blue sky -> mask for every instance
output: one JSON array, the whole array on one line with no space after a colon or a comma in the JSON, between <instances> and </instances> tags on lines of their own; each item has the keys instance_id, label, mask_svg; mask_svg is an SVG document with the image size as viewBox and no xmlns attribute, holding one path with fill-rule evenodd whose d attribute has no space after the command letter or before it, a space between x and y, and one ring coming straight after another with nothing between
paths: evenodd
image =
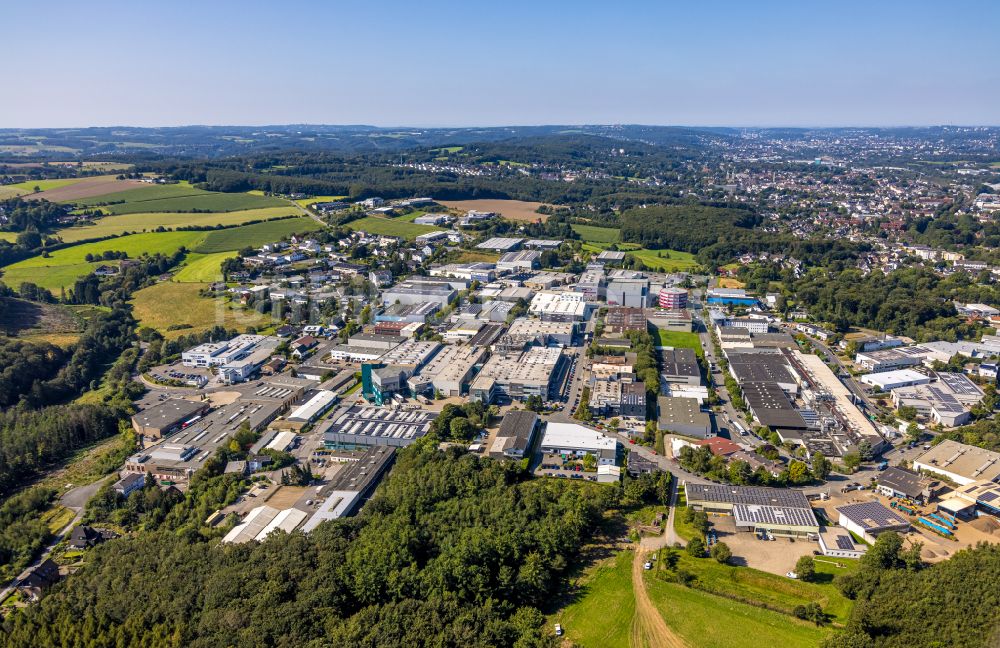
<instances>
[{"instance_id":1,"label":"blue sky","mask_svg":"<svg viewBox=\"0 0 1000 648\"><path fill-rule=\"evenodd\" d=\"M0 127L59 127L97 125L266 124L303 123L439 126L606 123L765 126L1000 124L1000 2L766 1L633 2L628 0L563 2L504 0L497 2L243 0L88 2L11 2L2 9L7 64L0 87Z\"/></svg>"}]
</instances>

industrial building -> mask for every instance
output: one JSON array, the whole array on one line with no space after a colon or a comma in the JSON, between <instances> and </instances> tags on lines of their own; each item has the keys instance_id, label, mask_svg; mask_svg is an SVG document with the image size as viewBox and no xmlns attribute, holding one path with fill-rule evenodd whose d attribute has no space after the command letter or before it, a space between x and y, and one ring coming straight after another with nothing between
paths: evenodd
<instances>
[{"instance_id":1,"label":"industrial building","mask_svg":"<svg viewBox=\"0 0 1000 648\"><path fill-rule=\"evenodd\" d=\"M289 533L293 531L308 517L308 513L294 508L280 510L270 506L264 505L252 509L242 522L233 527L222 540L223 543L241 544L252 540L263 541L270 533L279 530Z\"/></svg>"},{"instance_id":2,"label":"industrial building","mask_svg":"<svg viewBox=\"0 0 1000 648\"><path fill-rule=\"evenodd\" d=\"M855 355L855 362L863 368L874 373L882 372L921 365L928 356L928 352L917 347L898 347L869 352L859 353Z\"/></svg>"},{"instance_id":3,"label":"industrial building","mask_svg":"<svg viewBox=\"0 0 1000 648\"><path fill-rule=\"evenodd\" d=\"M418 409L401 409L363 405L354 405L338 410L320 426L319 431L323 436L325 446L330 449L347 450L356 450L374 446L406 447L427 434L430 430L431 423L438 414Z\"/></svg>"},{"instance_id":4,"label":"industrial building","mask_svg":"<svg viewBox=\"0 0 1000 648\"><path fill-rule=\"evenodd\" d=\"M733 515L738 531L767 532L775 536L802 537L818 534L820 526L804 493L798 490L758 487L747 487L713 484L695 484L687 483L685 487L687 505L697 510Z\"/></svg>"},{"instance_id":5,"label":"industrial building","mask_svg":"<svg viewBox=\"0 0 1000 648\"><path fill-rule=\"evenodd\" d=\"M821 552L824 556L833 557L857 559L863 556L866 552L866 545L857 543L847 531L839 527L826 527L821 530L818 540Z\"/></svg>"},{"instance_id":6,"label":"industrial building","mask_svg":"<svg viewBox=\"0 0 1000 648\"><path fill-rule=\"evenodd\" d=\"M899 387L892 389L892 399L896 408L907 406L914 408L918 415L944 427L954 427L968 423L971 418L971 408L978 404L984 396L983 390L964 374L941 372L934 374L934 381Z\"/></svg>"},{"instance_id":7,"label":"industrial building","mask_svg":"<svg viewBox=\"0 0 1000 648\"><path fill-rule=\"evenodd\" d=\"M467 346L448 346L432 358L417 374L410 377L407 382L411 394L420 394L437 392L446 397L460 396L465 394L477 366L483 362L488 350L481 346L471 345Z\"/></svg>"},{"instance_id":8,"label":"industrial building","mask_svg":"<svg viewBox=\"0 0 1000 648\"><path fill-rule=\"evenodd\" d=\"M182 353L182 365L201 368L216 367L220 380L229 383L236 383L244 381L257 372L271 357L280 342L277 337L245 334L237 336L229 341L211 342L202 344Z\"/></svg>"},{"instance_id":9,"label":"industrial building","mask_svg":"<svg viewBox=\"0 0 1000 648\"><path fill-rule=\"evenodd\" d=\"M795 431L806 430L808 426L800 413L794 406L782 388L775 383L765 382L741 383L741 389L745 403L753 416L760 424L773 430L780 434L784 431L789 430Z\"/></svg>"},{"instance_id":10,"label":"industrial building","mask_svg":"<svg viewBox=\"0 0 1000 648\"><path fill-rule=\"evenodd\" d=\"M477 245L476 248L478 249L494 251L503 253L517 250L521 248L525 239L521 238L493 237Z\"/></svg>"},{"instance_id":11,"label":"industrial building","mask_svg":"<svg viewBox=\"0 0 1000 648\"><path fill-rule=\"evenodd\" d=\"M690 311L683 309L678 309L674 310L661 310L651 311L647 313L647 320L649 324L658 329L670 331L683 332L691 332L693 329L693 317Z\"/></svg>"},{"instance_id":12,"label":"industrial building","mask_svg":"<svg viewBox=\"0 0 1000 648\"><path fill-rule=\"evenodd\" d=\"M876 501L859 502L837 507L838 517L838 525L863 538L866 542L874 543L878 535L889 531L903 533L909 529L910 523L904 516Z\"/></svg>"},{"instance_id":13,"label":"industrial building","mask_svg":"<svg viewBox=\"0 0 1000 648\"><path fill-rule=\"evenodd\" d=\"M375 315L374 322L385 322L426 323L428 317L440 310L442 304L438 302L426 301L418 301L410 303L393 303L386 307L382 313Z\"/></svg>"},{"instance_id":14,"label":"industrial building","mask_svg":"<svg viewBox=\"0 0 1000 648\"><path fill-rule=\"evenodd\" d=\"M384 304L392 304L396 303L405 304L434 303L441 307L445 306L452 302L458 294L456 290L447 283L434 284L426 282L418 282L411 279L400 283L382 292L382 299Z\"/></svg>"},{"instance_id":15,"label":"industrial building","mask_svg":"<svg viewBox=\"0 0 1000 648\"><path fill-rule=\"evenodd\" d=\"M629 307L609 307L606 312L604 322L605 324L604 329L605 333L623 333L626 331L647 331L647 319L643 308Z\"/></svg>"},{"instance_id":16,"label":"industrial building","mask_svg":"<svg viewBox=\"0 0 1000 648\"><path fill-rule=\"evenodd\" d=\"M1000 453L946 439L923 453L913 461L913 470L925 471L936 475L940 475L961 486L981 481L1000 481Z\"/></svg>"},{"instance_id":17,"label":"industrial building","mask_svg":"<svg viewBox=\"0 0 1000 648\"><path fill-rule=\"evenodd\" d=\"M553 455L560 455L566 460L576 460L588 454L594 456L597 461L598 465L616 465L618 455L618 442L614 439L606 436L597 430L579 424L569 423L560 423L549 421L546 425L541 444L541 451L546 454Z\"/></svg>"},{"instance_id":18,"label":"industrial building","mask_svg":"<svg viewBox=\"0 0 1000 648\"><path fill-rule=\"evenodd\" d=\"M657 353L661 377L664 382L675 384L700 385L702 381L701 370L694 350L687 348L675 348L673 349L659 349Z\"/></svg>"},{"instance_id":19,"label":"industrial building","mask_svg":"<svg viewBox=\"0 0 1000 648\"><path fill-rule=\"evenodd\" d=\"M894 498L903 498L926 503L931 499L931 480L916 473L897 467L888 467L878 475L878 480L875 486L875 490L887 497Z\"/></svg>"},{"instance_id":20,"label":"industrial building","mask_svg":"<svg viewBox=\"0 0 1000 648\"><path fill-rule=\"evenodd\" d=\"M663 287L658 294L658 306L661 308L674 310L687 308L688 296L688 292L686 289L673 287Z\"/></svg>"},{"instance_id":21,"label":"industrial building","mask_svg":"<svg viewBox=\"0 0 1000 648\"><path fill-rule=\"evenodd\" d=\"M555 291L539 291L532 297L529 307L529 312L543 320L562 322L577 322L586 320L589 313L588 305L583 294L575 292Z\"/></svg>"},{"instance_id":22,"label":"industrial building","mask_svg":"<svg viewBox=\"0 0 1000 648\"><path fill-rule=\"evenodd\" d=\"M673 397L660 396L657 401L658 413L658 428L662 431L700 438L708 438L712 433L711 417L706 413L702 411L698 400L693 398Z\"/></svg>"},{"instance_id":23,"label":"industrial building","mask_svg":"<svg viewBox=\"0 0 1000 648\"><path fill-rule=\"evenodd\" d=\"M318 390L306 402L298 407L290 413L284 422L284 427L288 427L292 429L299 430L312 423L323 414L337 401L338 397L336 393L328 390Z\"/></svg>"},{"instance_id":24,"label":"industrial building","mask_svg":"<svg viewBox=\"0 0 1000 648\"><path fill-rule=\"evenodd\" d=\"M496 458L522 459L531 448L539 425L539 418L537 414L529 411L514 410L508 412L504 417L498 432L489 450L489 456Z\"/></svg>"},{"instance_id":25,"label":"industrial building","mask_svg":"<svg viewBox=\"0 0 1000 648\"><path fill-rule=\"evenodd\" d=\"M886 392L903 387L926 384L931 382L931 378L923 373L909 369L895 370L869 374L864 375L859 378L861 382L872 386L882 392Z\"/></svg>"},{"instance_id":26,"label":"industrial building","mask_svg":"<svg viewBox=\"0 0 1000 648\"><path fill-rule=\"evenodd\" d=\"M573 322L555 321L549 321L527 318L516 318L510 325L507 331L507 335L516 336L523 335L528 336L535 340L535 343L544 346L554 344L565 346L570 346L577 326Z\"/></svg>"},{"instance_id":27,"label":"industrial building","mask_svg":"<svg viewBox=\"0 0 1000 648\"><path fill-rule=\"evenodd\" d=\"M522 352L505 355L497 354L490 358L470 386L470 399L490 403L499 397L522 400L534 394L548 400L553 377L563 357L559 348L531 347Z\"/></svg>"},{"instance_id":28,"label":"industrial building","mask_svg":"<svg viewBox=\"0 0 1000 648\"><path fill-rule=\"evenodd\" d=\"M519 251L503 253L496 264L496 268L497 272L505 273L518 272L529 272L536 269L540 266L540 261L541 253L533 250L521 250Z\"/></svg>"},{"instance_id":29,"label":"industrial building","mask_svg":"<svg viewBox=\"0 0 1000 648\"><path fill-rule=\"evenodd\" d=\"M793 395L797 394L799 387L799 378L795 373L784 355L776 354L748 353L734 353L727 353L729 364L729 371L741 386L747 383L768 383L776 385L788 394Z\"/></svg>"},{"instance_id":30,"label":"industrial building","mask_svg":"<svg viewBox=\"0 0 1000 648\"><path fill-rule=\"evenodd\" d=\"M605 293L608 305L643 308L649 304L649 280L643 273L630 270L615 270L608 275Z\"/></svg>"},{"instance_id":31,"label":"industrial building","mask_svg":"<svg viewBox=\"0 0 1000 648\"><path fill-rule=\"evenodd\" d=\"M352 515L356 513L372 494L391 467L395 459L395 448L383 446L370 447L358 458L352 461L335 476L331 482L323 487L317 497L324 499L316 511L303 526L303 531L309 532L315 529L322 522Z\"/></svg>"},{"instance_id":32,"label":"industrial building","mask_svg":"<svg viewBox=\"0 0 1000 648\"><path fill-rule=\"evenodd\" d=\"M603 268L598 268L592 269L588 268L581 275L573 290L583 295L585 300L593 302L603 300L606 295L606 280Z\"/></svg>"},{"instance_id":33,"label":"industrial building","mask_svg":"<svg viewBox=\"0 0 1000 648\"><path fill-rule=\"evenodd\" d=\"M172 398L134 414L131 419L132 426L136 433L148 439L159 439L200 419L210 408L208 403L177 398Z\"/></svg>"},{"instance_id":34,"label":"industrial building","mask_svg":"<svg viewBox=\"0 0 1000 648\"><path fill-rule=\"evenodd\" d=\"M706 301L709 305L752 306L757 305L757 299L748 295L744 289L718 288L711 288L707 290Z\"/></svg>"}]
</instances>

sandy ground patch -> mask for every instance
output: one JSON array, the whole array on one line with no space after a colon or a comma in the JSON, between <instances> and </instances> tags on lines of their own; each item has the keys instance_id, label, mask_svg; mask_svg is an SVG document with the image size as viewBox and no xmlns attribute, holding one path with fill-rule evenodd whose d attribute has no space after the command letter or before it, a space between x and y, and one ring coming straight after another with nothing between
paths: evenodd
<instances>
[{"instance_id":1,"label":"sandy ground patch","mask_svg":"<svg viewBox=\"0 0 1000 648\"><path fill-rule=\"evenodd\" d=\"M243 395L239 392L233 391L219 391L217 392L211 392L207 394L208 399L213 407L219 407L230 404L238 400Z\"/></svg>"},{"instance_id":2,"label":"sandy ground patch","mask_svg":"<svg viewBox=\"0 0 1000 648\"><path fill-rule=\"evenodd\" d=\"M527 201L496 199L479 199L477 200L449 201L440 201L440 203L450 208L466 211L471 210L486 212L496 212L505 218L510 220L531 222L540 221L544 222L549 216L535 212L544 203Z\"/></svg>"}]
</instances>

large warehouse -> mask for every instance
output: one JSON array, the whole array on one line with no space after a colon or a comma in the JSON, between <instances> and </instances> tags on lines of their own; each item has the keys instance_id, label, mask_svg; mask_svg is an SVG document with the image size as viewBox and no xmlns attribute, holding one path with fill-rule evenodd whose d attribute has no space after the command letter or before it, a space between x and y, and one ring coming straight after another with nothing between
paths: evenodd
<instances>
[{"instance_id":1,"label":"large warehouse","mask_svg":"<svg viewBox=\"0 0 1000 648\"><path fill-rule=\"evenodd\" d=\"M759 487L745 487L714 484L685 484L687 505L697 510L734 516L737 530L755 532L766 531L775 536L794 537L803 537L819 533L820 526L804 493L796 490Z\"/></svg>"},{"instance_id":2,"label":"large warehouse","mask_svg":"<svg viewBox=\"0 0 1000 648\"><path fill-rule=\"evenodd\" d=\"M209 404L205 402L199 402L177 398L171 398L139 412L132 417L132 426L137 434L153 439L161 438L184 426L198 419L209 410Z\"/></svg>"},{"instance_id":3,"label":"large warehouse","mask_svg":"<svg viewBox=\"0 0 1000 648\"><path fill-rule=\"evenodd\" d=\"M979 481L995 481L1000 479L1000 453L946 439L925 452L913 461L913 470L924 471L943 476L958 485L963 486Z\"/></svg>"}]
</instances>

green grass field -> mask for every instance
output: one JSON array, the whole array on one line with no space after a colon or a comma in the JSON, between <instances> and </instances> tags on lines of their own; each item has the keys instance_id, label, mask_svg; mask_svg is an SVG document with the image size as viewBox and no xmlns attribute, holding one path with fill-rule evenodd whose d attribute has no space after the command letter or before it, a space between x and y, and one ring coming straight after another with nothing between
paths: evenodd
<instances>
[{"instance_id":1,"label":"green grass field","mask_svg":"<svg viewBox=\"0 0 1000 648\"><path fill-rule=\"evenodd\" d=\"M579 593L574 601L554 615L553 621L563 624L567 638L583 648L628 648L632 620L635 613L635 600L632 590L631 564L634 552L622 551L613 558L603 563L581 580Z\"/></svg>"},{"instance_id":2,"label":"green grass field","mask_svg":"<svg viewBox=\"0 0 1000 648\"><path fill-rule=\"evenodd\" d=\"M701 648L759 648L763 646L780 646L784 648L815 648L830 632L787 615L713 595L692 588L647 577L647 589L650 597L669 627L687 641L689 645Z\"/></svg>"},{"instance_id":3,"label":"green grass field","mask_svg":"<svg viewBox=\"0 0 1000 648\"><path fill-rule=\"evenodd\" d=\"M211 193L191 186L187 181L175 184L138 186L134 188L87 198L82 198L71 201L75 204L86 206L96 206L112 202L124 202L129 203L171 199L181 197L197 196ZM148 209L144 211L155 211Z\"/></svg>"},{"instance_id":4,"label":"green grass field","mask_svg":"<svg viewBox=\"0 0 1000 648\"><path fill-rule=\"evenodd\" d=\"M101 208L106 212L117 215L145 212L190 212L194 210L200 210L214 212L225 212L263 208L278 207L290 204L278 198L241 193L209 193L204 194L173 198L167 198L111 205Z\"/></svg>"},{"instance_id":5,"label":"green grass field","mask_svg":"<svg viewBox=\"0 0 1000 648\"><path fill-rule=\"evenodd\" d=\"M583 241L601 244L610 244L618 242L620 237L620 229L616 228L609 228L587 225L577 224L573 224L572 228L576 233L580 235Z\"/></svg>"},{"instance_id":6,"label":"green grass field","mask_svg":"<svg viewBox=\"0 0 1000 648\"><path fill-rule=\"evenodd\" d=\"M204 330L216 325L243 330L248 326L265 327L270 323L269 317L251 311L246 313L229 307L222 300L200 296L199 291L208 285L204 283L163 282L137 291L132 301L134 315L141 325L156 329L169 338ZM188 325L190 327L174 330L167 330L172 326Z\"/></svg>"},{"instance_id":7,"label":"green grass field","mask_svg":"<svg viewBox=\"0 0 1000 648\"><path fill-rule=\"evenodd\" d=\"M839 624L845 623L853 606L852 602L844 597L832 583L834 574L849 572L856 568L856 561L840 559L841 563L849 564L846 569L840 570L828 563L816 563L817 567L823 568L816 582L809 583L746 567L723 565L709 558L695 558L683 552L678 552L678 567L697 576L697 588L721 595L759 603L790 614L796 606L816 602Z\"/></svg>"},{"instance_id":8,"label":"green grass field","mask_svg":"<svg viewBox=\"0 0 1000 648\"><path fill-rule=\"evenodd\" d=\"M303 233L320 229L320 225L310 218L300 217L266 222L220 230L202 231L146 232L90 243L86 243L55 251L48 257L37 256L3 268L2 280L10 286L17 286L24 281L30 281L58 293L61 287L70 287L79 278L89 273L98 266L115 262L86 261L86 254L99 255L106 251L125 251L130 258L137 258L144 253L154 254L158 253L171 254L182 247L201 254L210 254L233 251L248 246L254 247L280 239L293 233ZM203 268L197 272L208 272Z\"/></svg>"},{"instance_id":9,"label":"green grass field","mask_svg":"<svg viewBox=\"0 0 1000 648\"><path fill-rule=\"evenodd\" d=\"M435 231L441 231L441 228L428 225L422 225L406 222L403 217L395 219L370 216L349 223L345 226L353 230L361 230L371 234L400 236L411 240L422 234Z\"/></svg>"},{"instance_id":10,"label":"green grass field","mask_svg":"<svg viewBox=\"0 0 1000 648\"><path fill-rule=\"evenodd\" d=\"M312 197L300 199L296 199L294 202L303 208L307 208L311 204L319 202L332 202L341 201L347 198L346 196L312 196Z\"/></svg>"},{"instance_id":11,"label":"green grass field","mask_svg":"<svg viewBox=\"0 0 1000 648\"><path fill-rule=\"evenodd\" d=\"M686 252L673 250L659 250L639 249L628 252L641 261L649 269L660 272L677 272L694 270L700 266L692 254Z\"/></svg>"},{"instance_id":12,"label":"green grass field","mask_svg":"<svg viewBox=\"0 0 1000 648\"><path fill-rule=\"evenodd\" d=\"M150 212L190 212L194 210L217 212L225 212L272 207L288 206L291 204L279 198L243 193L223 193L206 191L193 187L186 183L180 183L169 185L151 185L103 195L95 197L70 201L75 204L91 207L100 206L105 213L117 215Z\"/></svg>"},{"instance_id":13,"label":"green grass field","mask_svg":"<svg viewBox=\"0 0 1000 648\"><path fill-rule=\"evenodd\" d=\"M225 259L237 256L237 251L230 251L207 254L192 253L187 256L182 267L174 276L174 280L180 282L208 283L222 280L220 265Z\"/></svg>"},{"instance_id":14,"label":"green grass field","mask_svg":"<svg viewBox=\"0 0 1000 648\"><path fill-rule=\"evenodd\" d=\"M662 329L656 329L656 333L659 340L659 346L667 346L677 348L689 348L694 350L699 357L703 355L703 351L698 334L693 332L688 332L670 331Z\"/></svg>"},{"instance_id":15,"label":"green grass field","mask_svg":"<svg viewBox=\"0 0 1000 648\"><path fill-rule=\"evenodd\" d=\"M28 181L5 185L0 185L0 200L3 200L34 193L35 187L38 187L40 191L44 191L78 183L83 178L69 178L67 179L52 179Z\"/></svg>"},{"instance_id":16,"label":"green grass field","mask_svg":"<svg viewBox=\"0 0 1000 648\"><path fill-rule=\"evenodd\" d=\"M151 254L159 253L171 254L183 246L189 248L201 242L207 232L187 232L143 233L75 246L55 251L47 258L40 256L33 257L4 268L2 280L9 285L16 286L25 281L30 281L57 293L63 287L69 288L79 278L89 273L99 265L115 263L106 261L86 262L86 254L101 254L106 251L125 251L130 258L137 258L145 252Z\"/></svg>"},{"instance_id":17,"label":"green grass field","mask_svg":"<svg viewBox=\"0 0 1000 648\"><path fill-rule=\"evenodd\" d=\"M302 234L318 230L322 226L310 217L298 217L300 218L278 220L222 230L203 232L204 238L199 244L191 249L195 252L207 254L241 249L248 246L255 247L298 233Z\"/></svg>"},{"instance_id":18,"label":"green grass field","mask_svg":"<svg viewBox=\"0 0 1000 648\"><path fill-rule=\"evenodd\" d=\"M267 208L214 213L175 213L169 212L147 213L138 213L100 218L94 225L66 228L56 233L65 243L122 234L126 232L139 232L154 229L161 226L168 228L199 226L208 227L218 225L230 226L257 220L268 220L295 215L299 212L292 207L271 207Z\"/></svg>"}]
</instances>

